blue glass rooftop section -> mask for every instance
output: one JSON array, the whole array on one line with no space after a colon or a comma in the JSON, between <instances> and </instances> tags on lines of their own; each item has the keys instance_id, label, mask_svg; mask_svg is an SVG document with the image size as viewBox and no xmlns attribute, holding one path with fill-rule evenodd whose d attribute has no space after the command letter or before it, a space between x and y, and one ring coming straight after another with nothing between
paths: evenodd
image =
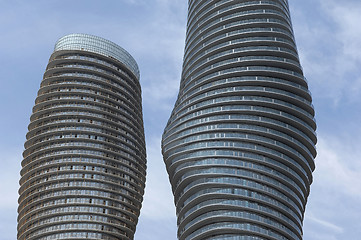
<instances>
[{"instance_id":1,"label":"blue glass rooftop section","mask_svg":"<svg viewBox=\"0 0 361 240\"><path fill-rule=\"evenodd\" d=\"M54 52L62 50L83 50L103 55L107 57L111 57L116 59L120 61L132 71L139 80L140 76L139 69L137 64L133 57L124 49L116 44L110 41L100 37L92 35L84 34L69 34L59 39L56 43L54 48Z\"/></svg>"}]
</instances>

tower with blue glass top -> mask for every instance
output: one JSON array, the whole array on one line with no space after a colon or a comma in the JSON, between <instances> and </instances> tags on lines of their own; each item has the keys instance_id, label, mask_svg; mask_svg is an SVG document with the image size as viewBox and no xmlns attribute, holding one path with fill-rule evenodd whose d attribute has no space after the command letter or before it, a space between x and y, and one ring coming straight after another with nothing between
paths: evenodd
<instances>
[{"instance_id":1,"label":"tower with blue glass top","mask_svg":"<svg viewBox=\"0 0 361 240\"><path fill-rule=\"evenodd\" d=\"M23 156L19 193L18 224L18 240L81 239L132 240L135 232L144 194L146 168L146 156L138 66L133 57L121 47L108 40L95 36L84 34L70 34L59 39L51 56L41 83L30 120Z\"/></svg>"}]
</instances>

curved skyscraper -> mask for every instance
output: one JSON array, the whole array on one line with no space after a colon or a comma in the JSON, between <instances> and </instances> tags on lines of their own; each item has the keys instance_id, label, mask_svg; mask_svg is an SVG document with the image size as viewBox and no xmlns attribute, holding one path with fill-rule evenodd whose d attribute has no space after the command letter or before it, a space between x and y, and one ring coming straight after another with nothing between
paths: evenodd
<instances>
[{"instance_id":1,"label":"curved skyscraper","mask_svg":"<svg viewBox=\"0 0 361 240\"><path fill-rule=\"evenodd\" d=\"M302 240L302 227L306 202L309 194L316 153L315 146L316 142L314 112L312 101L307 82L303 75L295 43L287 0L269 0L265 1L239 0L189 0L186 42L183 69L178 98L163 135L162 149L175 200L178 224L178 238L182 240L218 239L247 240L271 239L276 240Z\"/></svg>"},{"instance_id":2,"label":"curved skyscraper","mask_svg":"<svg viewBox=\"0 0 361 240\"><path fill-rule=\"evenodd\" d=\"M51 56L35 102L23 155L18 214L18 240L79 239L105 239L110 240L133 239L144 193L146 169L146 157L138 66L134 59L122 48L107 40L94 36L82 34L72 34L59 39Z\"/></svg>"}]
</instances>

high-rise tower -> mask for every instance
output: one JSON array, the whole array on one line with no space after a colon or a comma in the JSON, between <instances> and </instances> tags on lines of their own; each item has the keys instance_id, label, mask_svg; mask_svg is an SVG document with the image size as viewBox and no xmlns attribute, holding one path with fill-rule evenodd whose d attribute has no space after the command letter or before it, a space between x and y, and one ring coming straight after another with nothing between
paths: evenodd
<instances>
[{"instance_id":1,"label":"high-rise tower","mask_svg":"<svg viewBox=\"0 0 361 240\"><path fill-rule=\"evenodd\" d=\"M298 240L302 239L302 227L305 207L309 193L314 168L315 146L316 142L314 112L312 101L307 82L303 75L295 43L287 0L189 0L186 42L182 76L178 98L163 135L162 148L164 159L174 193L178 223L178 237L183 240L216 239L248 240L271 239Z\"/></svg>"},{"instance_id":2,"label":"high-rise tower","mask_svg":"<svg viewBox=\"0 0 361 240\"><path fill-rule=\"evenodd\" d=\"M141 92L138 67L134 59L124 49L109 41L95 36L80 34L72 34L59 39L51 56L35 102L23 155L18 214L18 240L67 239L133 239L144 193L146 169L146 158L141 99Z\"/></svg>"}]
</instances>

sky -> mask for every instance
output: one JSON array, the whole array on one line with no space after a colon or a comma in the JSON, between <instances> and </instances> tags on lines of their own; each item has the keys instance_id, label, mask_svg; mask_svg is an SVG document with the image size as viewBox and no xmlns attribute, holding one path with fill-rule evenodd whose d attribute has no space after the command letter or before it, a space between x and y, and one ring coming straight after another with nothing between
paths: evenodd
<instances>
[{"instance_id":1,"label":"sky","mask_svg":"<svg viewBox=\"0 0 361 240\"><path fill-rule=\"evenodd\" d=\"M96 35L111 40L126 49L137 60L141 73L141 82L143 97L143 111L147 146L148 166L146 192L134 240L176 240L176 219L172 193L160 150L161 135L174 104L178 92L184 47L187 7L187 0L61 0L0 0L0 178L0 240L11 240L16 239L18 185L20 166L27 127L31 113L44 71L57 39L69 33L86 33ZM359 239L361 232L361 68L361 2L357 0L289 0L293 25L301 62L311 90L316 113L318 142L317 147L316 168L304 220L304 240L330 240Z\"/></svg>"}]
</instances>

